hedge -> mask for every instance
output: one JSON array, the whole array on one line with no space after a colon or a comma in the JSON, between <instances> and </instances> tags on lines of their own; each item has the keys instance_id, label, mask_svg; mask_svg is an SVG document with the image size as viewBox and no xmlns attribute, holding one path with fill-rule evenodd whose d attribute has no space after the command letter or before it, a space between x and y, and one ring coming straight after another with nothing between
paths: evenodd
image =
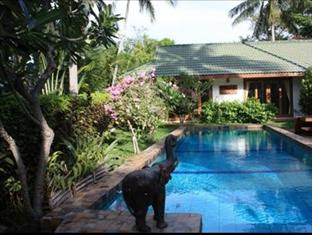
<instances>
[{"instance_id":1,"label":"hedge","mask_svg":"<svg viewBox=\"0 0 312 235\"><path fill-rule=\"evenodd\" d=\"M237 101L229 102L219 102L221 103L211 101L205 102L203 105L202 121L209 123L216 123L220 124L225 123L265 123L272 119L277 113L277 108L272 104L266 104L260 103L260 101L254 98L250 98L245 102L242 103Z\"/></svg>"}]
</instances>

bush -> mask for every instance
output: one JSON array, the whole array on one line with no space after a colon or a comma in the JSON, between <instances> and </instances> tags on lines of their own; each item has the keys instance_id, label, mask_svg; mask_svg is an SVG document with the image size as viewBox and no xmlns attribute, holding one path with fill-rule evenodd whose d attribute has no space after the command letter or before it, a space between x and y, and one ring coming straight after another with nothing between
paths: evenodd
<instances>
[{"instance_id":1,"label":"bush","mask_svg":"<svg viewBox=\"0 0 312 235\"><path fill-rule=\"evenodd\" d=\"M85 94L74 97L53 94L43 95L40 98L42 109L48 123L55 133L55 137L52 145L51 152L62 151L62 160L68 163L75 162L76 157L71 156L67 148L63 143L64 138L76 140L77 136L89 136L90 138L107 129L110 122L110 118L106 116L104 107L105 103L109 98L109 94L98 92L90 95ZM30 178L29 182L32 182L32 178L35 174L35 167L37 159L34 158L40 149L38 148L40 140L40 135L38 127L25 114L25 112L30 112L23 99L8 95L10 96L0 97L0 118L8 132L16 141L27 169L28 174ZM8 196L14 200L18 195L16 186L19 182L13 182L13 178L17 179L15 170L16 168L15 164L7 164L8 159L14 159L4 142L0 141L0 194L3 200L8 200Z\"/></svg>"},{"instance_id":2,"label":"bush","mask_svg":"<svg viewBox=\"0 0 312 235\"><path fill-rule=\"evenodd\" d=\"M258 99L250 98L246 102L242 103L234 101L235 102L223 102L219 103L211 101L209 101L203 104L203 110L202 121L210 123L264 123L272 119L277 113L277 109L271 104L262 104Z\"/></svg>"},{"instance_id":3,"label":"bush","mask_svg":"<svg viewBox=\"0 0 312 235\"><path fill-rule=\"evenodd\" d=\"M97 92L91 93L92 103L92 105L99 105L107 103L110 99L110 95L106 92L101 92L95 91Z\"/></svg>"},{"instance_id":4,"label":"bush","mask_svg":"<svg viewBox=\"0 0 312 235\"><path fill-rule=\"evenodd\" d=\"M156 82L157 92L159 96L163 99L170 116L179 115L185 115L190 113L196 108L196 104L195 97L192 97L192 95L188 94L187 95L182 92L179 87L174 84L169 80L172 78L158 78Z\"/></svg>"},{"instance_id":5,"label":"bush","mask_svg":"<svg viewBox=\"0 0 312 235\"><path fill-rule=\"evenodd\" d=\"M112 99L109 105L106 107L109 112L111 117L119 127L130 129L129 123L139 135L149 134L151 136L162 120L164 120L167 116L167 111L164 102L156 93L154 85L154 70L147 73L136 76L128 76L124 78L117 84L106 89L110 92Z\"/></svg>"},{"instance_id":6,"label":"bush","mask_svg":"<svg viewBox=\"0 0 312 235\"><path fill-rule=\"evenodd\" d=\"M306 114L312 114L312 67L308 68L303 79L302 80L302 88L300 94L300 98L299 103L302 109L302 113L303 112Z\"/></svg>"},{"instance_id":7,"label":"bush","mask_svg":"<svg viewBox=\"0 0 312 235\"><path fill-rule=\"evenodd\" d=\"M73 189L73 188L79 180L95 171L99 166L105 164L109 169L112 164L108 154L112 149L116 146L117 140L116 140L109 144L107 144L107 133L91 136L86 135L82 136L77 136L74 138L68 139L64 139L63 142L69 153L74 161L70 163L64 161L62 157L63 153L61 151L57 151L52 154L49 159L47 176L50 190L55 191L70 188L68 189Z\"/></svg>"}]
</instances>

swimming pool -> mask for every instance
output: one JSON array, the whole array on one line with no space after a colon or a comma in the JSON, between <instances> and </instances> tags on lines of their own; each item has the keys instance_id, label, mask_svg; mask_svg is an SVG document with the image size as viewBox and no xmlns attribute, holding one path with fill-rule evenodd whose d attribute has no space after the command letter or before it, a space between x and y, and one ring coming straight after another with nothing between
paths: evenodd
<instances>
[{"instance_id":1,"label":"swimming pool","mask_svg":"<svg viewBox=\"0 0 312 235\"><path fill-rule=\"evenodd\" d=\"M166 213L192 212L203 214L203 232L312 232L312 152L271 131L260 130L256 131L238 130L204 130L199 131L186 133L184 137L180 139L175 150L180 163L172 174L172 178L166 187ZM112 202L102 206L100 209L127 210L120 192ZM165 155L161 155L158 160L162 159Z\"/></svg>"}]
</instances>

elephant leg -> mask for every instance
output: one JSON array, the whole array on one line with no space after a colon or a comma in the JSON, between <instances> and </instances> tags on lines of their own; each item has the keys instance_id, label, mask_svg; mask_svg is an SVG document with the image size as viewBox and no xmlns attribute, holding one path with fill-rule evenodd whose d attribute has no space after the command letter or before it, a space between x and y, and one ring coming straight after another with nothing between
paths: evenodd
<instances>
[{"instance_id":1,"label":"elephant leg","mask_svg":"<svg viewBox=\"0 0 312 235\"><path fill-rule=\"evenodd\" d=\"M164 228L168 226L164 219L165 203L165 188L163 188L156 197L153 202L152 207L153 205L154 214L154 218L157 222L157 227L160 228Z\"/></svg>"},{"instance_id":2,"label":"elephant leg","mask_svg":"<svg viewBox=\"0 0 312 235\"><path fill-rule=\"evenodd\" d=\"M154 211L154 214L153 219L157 221L159 220L159 210L157 208L158 204L157 203L157 199L154 199L153 204L152 202L152 207Z\"/></svg>"},{"instance_id":3,"label":"elephant leg","mask_svg":"<svg viewBox=\"0 0 312 235\"><path fill-rule=\"evenodd\" d=\"M148 206L143 206L145 207L139 208L141 209L137 211L136 214L135 219L136 217L136 226L139 231L144 232L150 232L151 230L152 229L148 226L147 226L145 221L146 219L146 215L148 210Z\"/></svg>"}]
</instances>

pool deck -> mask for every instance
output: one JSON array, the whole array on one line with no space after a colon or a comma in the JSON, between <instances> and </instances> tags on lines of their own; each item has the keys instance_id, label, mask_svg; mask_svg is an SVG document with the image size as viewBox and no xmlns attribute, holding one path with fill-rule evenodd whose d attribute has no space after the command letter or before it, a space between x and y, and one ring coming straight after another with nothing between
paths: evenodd
<instances>
[{"instance_id":1,"label":"pool deck","mask_svg":"<svg viewBox=\"0 0 312 235\"><path fill-rule=\"evenodd\" d=\"M87 210L77 213L68 213L54 233L99 233L97 232L106 233L137 233L134 217L129 212L92 210ZM156 233L201 233L202 219L200 214L188 213L170 213L165 215L165 220L168 224L168 228L160 229L156 227L156 223L153 219L153 214L147 214L146 223L152 229L151 232Z\"/></svg>"},{"instance_id":2,"label":"pool deck","mask_svg":"<svg viewBox=\"0 0 312 235\"><path fill-rule=\"evenodd\" d=\"M280 134L297 143L305 148L312 150L312 138L309 136L310 137L298 135L288 130L286 130L282 128L275 127L268 125L264 125L264 129L268 129L275 132Z\"/></svg>"}]
</instances>

